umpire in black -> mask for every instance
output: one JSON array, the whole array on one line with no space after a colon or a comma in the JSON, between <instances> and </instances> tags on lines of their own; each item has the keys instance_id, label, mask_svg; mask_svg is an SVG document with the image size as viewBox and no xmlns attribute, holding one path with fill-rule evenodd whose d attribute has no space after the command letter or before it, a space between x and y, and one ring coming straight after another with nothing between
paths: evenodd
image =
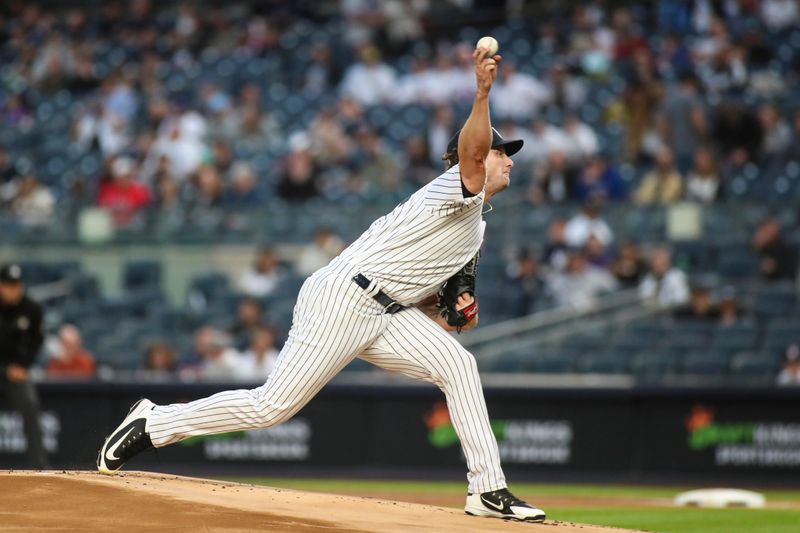
<instances>
[{"instance_id":1,"label":"umpire in black","mask_svg":"<svg viewBox=\"0 0 800 533\"><path fill-rule=\"evenodd\" d=\"M5 390L13 409L18 411L22 414L27 444L28 457L32 467L40 469L47 469L47 459L43 445L43 440L39 416L39 403L38 396L29 375L29 368L33 363L43 343L43 314L41 306L28 297L25 291L22 268L16 264L7 264L0 267L0 387Z\"/></svg>"}]
</instances>

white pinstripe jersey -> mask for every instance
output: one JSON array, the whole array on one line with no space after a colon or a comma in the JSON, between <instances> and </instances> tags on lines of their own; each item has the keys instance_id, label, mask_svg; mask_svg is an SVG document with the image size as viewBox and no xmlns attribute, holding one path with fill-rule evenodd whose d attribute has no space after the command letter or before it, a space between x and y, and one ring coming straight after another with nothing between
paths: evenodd
<instances>
[{"instance_id":1,"label":"white pinstripe jersey","mask_svg":"<svg viewBox=\"0 0 800 533\"><path fill-rule=\"evenodd\" d=\"M342 261L356 268L363 274L377 283L390 296L403 305L411 305L438 291L443 283L466 264L477 252L482 242L485 225L481 216L485 191L465 199L463 195L459 166L452 167L423 187L389 213L377 220L332 263L336 264Z\"/></svg>"}]
</instances>

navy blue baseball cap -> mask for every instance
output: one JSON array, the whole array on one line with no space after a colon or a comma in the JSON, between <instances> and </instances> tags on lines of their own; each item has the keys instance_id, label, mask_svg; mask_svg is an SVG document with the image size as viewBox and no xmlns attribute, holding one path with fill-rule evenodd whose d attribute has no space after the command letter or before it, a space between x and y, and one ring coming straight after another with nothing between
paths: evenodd
<instances>
[{"instance_id":1,"label":"navy blue baseball cap","mask_svg":"<svg viewBox=\"0 0 800 533\"><path fill-rule=\"evenodd\" d=\"M504 139L496 129L492 127L492 133L493 135L491 148L496 148L505 147L506 154L510 156L518 152L522 147L524 143L522 139L518 139L508 140ZM458 141L461 130L460 128L453 136L448 143L447 148L447 152L450 153L456 151L458 147Z\"/></svg>"}]
</instances>

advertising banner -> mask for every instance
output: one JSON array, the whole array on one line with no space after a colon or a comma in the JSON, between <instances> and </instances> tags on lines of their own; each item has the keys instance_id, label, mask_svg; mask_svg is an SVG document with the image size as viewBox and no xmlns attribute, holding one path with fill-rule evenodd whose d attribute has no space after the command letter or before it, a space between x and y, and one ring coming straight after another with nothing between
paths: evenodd
<instances>
[{"instance_id":1,"label":"advertising banner","mask_svg":"<svg viewBox=\"0 0 800 533\"><path fill-rule=\"evenodd\" d=\"M687 389L566 390L486 389L492 429L506 470L645 476L649 474L716 474L781 477L800 475L800 395L767 391L729 391L703 394ZM290 420L276 427L193 438L159 450L156 458L143 459L140 468L168 465L242 467L243 471L256 465L273 465L334 468L359 467L421 469L464 465L460 442L442 394L436 388L406 387L379 388L332 385ZM224 389L224 385L46 384L40 387L45 445L53 465L60 468L93 468L98 447L136 399L145 396L160 404L189 401ZM0 395L0 467L24 467L25 438L20 417Z\"/></svg>"}]
</instances>

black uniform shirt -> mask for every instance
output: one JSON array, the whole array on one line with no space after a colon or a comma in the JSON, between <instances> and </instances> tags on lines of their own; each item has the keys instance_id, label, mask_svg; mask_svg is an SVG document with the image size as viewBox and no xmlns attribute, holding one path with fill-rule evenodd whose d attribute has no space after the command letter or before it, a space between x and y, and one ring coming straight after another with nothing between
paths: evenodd
<instances>
[{"instance_id":1,"label":"black uniform shirt","mask_svg":"<svg viewBox=\"0 0 800 533\"><path fill-rule=\"evenodd\" d=\"M15 363L27 368L32 365L43 343L43 313L40 305L25 295L18 305L8 305L0 302L0 369L2 373L0 377L5 376L5 369L9 363Z\"/></svg>"}]
</instances>

